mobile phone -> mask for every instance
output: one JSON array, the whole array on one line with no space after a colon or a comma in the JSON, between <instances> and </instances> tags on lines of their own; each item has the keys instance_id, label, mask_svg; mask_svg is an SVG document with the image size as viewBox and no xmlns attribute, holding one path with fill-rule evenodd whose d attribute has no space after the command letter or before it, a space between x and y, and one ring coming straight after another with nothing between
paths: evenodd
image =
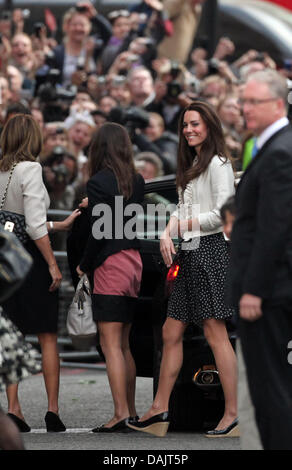
<instances>
[{"instance_id":1,"label":"mobile phone","mask_svg":"<svg viewBox=\"0 0 292 470\"><path fill-rule=\"evenodd\" d=\"M138 61L140 57L138 55L132 54L128 56L127 59L128 62L136 62Z\"/></svg>"},{"instance_id":2,"label":"mobile phone","mask_svg":"<svg viewBox=\"0 0 292 470\"><path fill-rule=\"evenodd\" d=\"M79 6L77 4L75 8L77 12L82 13L86 13L87 11L87 7L85 6Z\"/></svg>"},{"instance_id":3,"label":"mobile phone","mask_svg":"<svg viewBox=\"0 0 292 470\"><path fill-rule=\"evenodd\" d=\"M37 38L40 38L40 34L42 29L44 28L44 24L40 22L38 22L33 25L33 29L34 33Z\"/></svg>"}]
</instances>

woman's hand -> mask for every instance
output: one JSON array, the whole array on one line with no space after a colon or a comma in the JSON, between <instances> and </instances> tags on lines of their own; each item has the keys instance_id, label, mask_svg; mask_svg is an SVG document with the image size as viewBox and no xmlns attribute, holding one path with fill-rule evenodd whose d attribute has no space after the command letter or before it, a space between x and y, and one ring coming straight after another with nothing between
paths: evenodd
<instances>
[{"instance_id":1,"label":"woman's hand","mask_svg":"<svg viewBox=\"0 0 292 470\"><path fill-rule=\"evenodd\" d=\"M70 230L75 220L81 213L82 212L78 209L76 209L63 221L59 223L62 224L60 229L66 231Z\"/></svg>"},{"instance_id":2,"label":"woman's hand","mask_svg":"<svg viewBox=\"0 0 292 470\"><path fill-rule=\"evenodd\" d=\"M79 277L82 277L85 273L81 270L79 264L76 269L76 271Z\"/></svg>"},{"instance_id":3,"label":"woman's hand","mask_svg":"<svg viewBox=\"0 0 292 470\"><path fill-rule=\"evenodd\" d=\"M166 231L164 231L161 236L160 241L160 251L162 255L164 261L167 267L170 267L172 263L173 259L172 260L172 255L175 255L176 253L173 242L171 238Z\"/></svg>"},{"instance_id":4,"label":"woman's hand","mask_svg":"<svg viewBox=\"0 0 292 470\"><path fill-rule=\"evenodd\" d=\"M85 199L84 197L79 205L80 208L87 208L88 206L88 197L85 197Z\"/></svg>"},{"instance_id":5,"label":"woman's hand","mask_svg":"<svg viewBox=\"0 0 292 470\"><path fill-rule=\"evenodd\" d=\"M52 282L49 288L49 291L52 292L59 288L60 285L62 280L62 275L58 267L57 263L56 263L49 265L49 271L52 278Z\"/></svg>"}]
</instances>

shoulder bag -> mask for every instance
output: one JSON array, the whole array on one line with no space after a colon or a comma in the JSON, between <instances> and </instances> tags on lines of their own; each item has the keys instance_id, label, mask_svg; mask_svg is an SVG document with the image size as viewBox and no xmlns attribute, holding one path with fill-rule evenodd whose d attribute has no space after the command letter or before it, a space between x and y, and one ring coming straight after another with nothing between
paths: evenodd
<instances>
[{"instance_id":1,"label":"shoulder bag","mask_svg":"<svg viewBox=\"0 0 292 470\"><path fill-rule=\"evenodd\" d=\"M3 195L0 206L0 224L4 225L4 230L14 233L20 241L21 243L25 244L30 238L26 231L26 226L25 219L24 215L9 211L3 209L4 204L7 196L8 189L12 176L14 170L17 164L18 163L14 163L11 169L6 187Z\"/></svg>"},{"instance_id":2,"label":"shoulder bag","mask_svg":"<svg viewBox=\"0 0 292 470\"><path fill-rule=\"evenodd\" d=\"M80 279L79 283L78 283L74 297L68 311L66 326L74 347L79 350L88 350L92 346L97 344L97 327L92 316L92 307L90 283L86 274L84 274Z\"/></svg>"},{"instance_id":3,"label":"shoulder bag","mask_svg":"<svg viewBox=\"0 0 292 470\"><path fill-rule=\"evenodd\" d=\"M0 302L2 302L9 298L20 286L26 277L32 265L32 259L15 235L6 231L0 226Z\"/></svg>"}]
</instances>

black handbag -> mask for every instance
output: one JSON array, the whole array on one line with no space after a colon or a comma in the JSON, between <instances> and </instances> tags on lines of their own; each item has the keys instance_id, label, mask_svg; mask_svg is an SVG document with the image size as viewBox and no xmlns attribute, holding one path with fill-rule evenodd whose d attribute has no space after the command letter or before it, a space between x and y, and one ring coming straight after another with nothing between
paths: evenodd
<instances>
[{"instance_id":1,"label":"black handbag","mask_svg":"<svg viewBox=\"0 0 292 470\"><path fill-rule=\"evenodd\" d=\"M19 288L26 277L33 263L32 258L15 235L7 231L0 227L0 302L4 301L14 293Z\"/></svg>"},{"instance_id":2,"label":"black handbag","mask_svg":"<svg viewBox=\"0 0 292 470\"><path fill-rule=\"evenodd\" d=\"M16 162L12 167L10 173L6 187L1 201L0 210L0 224L4 225L4 230L14 233L21 242L21 243L25 244L30 238L26 231L26 226L25 219L24 215L2 209L4 205L7 195L8 189L12 176L14 170L16 166Z\"/></svg>"}]
</instances>

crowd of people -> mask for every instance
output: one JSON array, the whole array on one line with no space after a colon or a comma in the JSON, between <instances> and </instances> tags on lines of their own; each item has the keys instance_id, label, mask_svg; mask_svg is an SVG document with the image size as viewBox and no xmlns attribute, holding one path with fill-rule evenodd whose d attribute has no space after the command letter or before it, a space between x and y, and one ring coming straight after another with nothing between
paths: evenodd
<instances>
[{"instance_id":1,"label":"crowd of people","mask_svg":"<svg viewBox=\"0 0 292 470\"><path fill-rule=\"evenodd\" d=\"M156 0L145 0L140 6L129 10L112 11L107 17L99 14L91 3L81 2L67 11L63 17L61 37L58 43L46 25L39 23L34 25L33 34L27 34L26 20L21 9L16 9L9 15L3 13L0 19L0 31L2 36L0 77L1 95L0 111L2 126L10 114L27 109L39 123L43 134L44 146L39 158L44 170L44 178L51 200L51 209L73 210L85 194L85 188L88 178L87 161L89 144L94 131L108 120L125 125L130 133L138 169L150 168L149 159L144 161L140 154L146 152L154 153L160 161L157 167L155 158L147 178L175 173L177 168L178 137L177 133L178 119L182 109L194 99L202 98L212 105L219 116L223 126L227 145L237 169L241 170L248 160L248 143L250 135L245 128L239 98L243 81L253 71L279 67L267 53L250 50L236 60L232 60L236 51L236 46L229 38L221 37L211 58L204 47L193 48L193 43L185 43L185 32L176 22L186 23L186 17L193 19L193 34L198 23L203 0L184 1L180 13L172 11L171 6ZM175 36L177 48L169 47ZM181 51L177 41L183 42L184 46Z\"/></svg>"},{"instance_id":2,"label":"crowd of people","mask_svg":"<svg viewBox=\"0 0 292 470\"><path fill-rule=\"evenodd\" d=\"M291 178L284 171L291 166L290 155L286 148L280 148L279 164L273 161L265 146L273 134L282 131L287 149L292 140L287 115L287 81L292 73L273 61L267 52L251 50L233 61L236 46L229 38L221 37L211 58L204 47L193 48L193 40L204 0L188 0L176 2L146 0L131 10L113 11L106 17L98 13L91 3L80 2L65 13L62 26L62 40L58 43L44 24L36 24L32 36L26 33L23 12L18 9L0 19L1 44L0 109L2 125L0 177L10 185L7 209L25 215L30 237L27 247L34 261L33 272L18 292L4 303L4 310L22 332L37 334L41 345L44 377L48 399L48 410L45 420L48 431L60 432L66 429L59 416L58 399L60 370L57 348L57 299L55 295L62 278L49 241L48 232L67 230L81 213L75 209L85 197L90 212L101 201L112 207L115 196L122 196L125 203L142 203L144 180L176 173L179 203L161 238L160 247L165 266L170 266L175 252L172 239L175 232L181 237L179 252L180 272L168 303L167 318L163 328L163 353L158 390L151 407L139 420L135 407L135 367L129 346L129 338L134 302L139 292L142 266L137 239L96 239L90 231L76 271L79 276L89 272L93 277L93 315L98 327L114 404L114 414L107 424L94 428L92 432L119 432L128 428L163 436L169 425L168 404L170 395L182 363L182 341L186 324L193 323L200 325L215 357L225 398L224 414L216 427L206 433L207 437L238 436L237 375L236 357L226 331L225 320L232 317L238 308L241 321L243 355L248 366L249 382L258 374L252 365L257 343L248 326L266 314L261 323L269 335L271 351L278 350L278 337L274 337L271 312L277 311L286 327L285 338L288 342L290 300L285 288L290 279L282 265L282 252L289 243ZM244 171L250 166L249 173L237 197L235 231L232 241L233 297L237 299L229 305L224 295L229 264L229 250L223 236L220 209L237 188L233 171ZM257 416L257 422L264 448L280 447L276 413L267 414L267 408L273 407L284 418L286 408L276 405L273 392L263 401L258 378L257 387L249 385ZM30 431L22 413L16 383L7 387L10 417L22 432ZM255 230L242 241L245 232L262 223L270 232L269 209L277 225L277 233L266 243ZM58 223L45 221L50 198L50 208L70 210L70 217ZM275 265L286 282L273 298L273 276L267 276ZM260 144L268 156L262 160L262 174L255 171L257 164L255 139L258 135ZM279 378L279 388L286 405L290 406L287 380ZM253 236L258 244L259 261L248 241ZM278 188L282 176L288 190L282 198ZM28 300L36 286L38 290L33 308ZM246 264L248 256L257 274L257 280ZM193 218L192 207L200 204L200 213ZM42 316L37 316L44 300L48 299ZM260 274L260 263L267 267L266 277ZM125 277L120 275L120 265L128 267ZM191 28L192 34L186 36L187 26ZM96 218L90 217L92 230ZM285 429L289 435L291 427L288 423ZM283 363L282 352L276 358ZM276 204L282 208L280 216ZM229 227L227 236L234 232Z\"/></svg>"}]
</instances>

